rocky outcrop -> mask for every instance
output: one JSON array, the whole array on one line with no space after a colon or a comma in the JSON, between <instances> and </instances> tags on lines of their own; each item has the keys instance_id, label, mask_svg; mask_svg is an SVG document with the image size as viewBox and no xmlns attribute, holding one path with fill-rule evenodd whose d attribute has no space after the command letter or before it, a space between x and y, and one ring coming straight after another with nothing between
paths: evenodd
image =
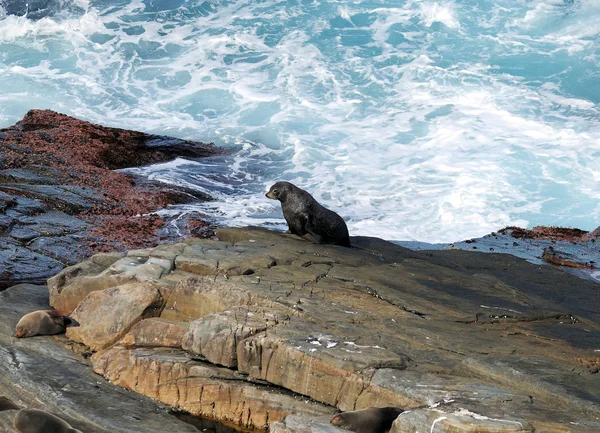
<instances>
[{"instance_id":1,"label":"rocky outcrop","mask_svg":"<svg viewBox=\"0 0 600 433\"><path fill-rule=\"evenodd\" d=\"M101 380L93 373L88 361L80 356L82 350L78 345L71 343L63 336L41 336L17 340L13 335L14 326L23 315L31 311L48 308L48 292L45 286L23 284L11 288L0 293L0 386L0 401L9 401L21 408L28 407L42 409L53 413L82 431L88 433L126 433L135 432L158 433L166 431L177 433L193 433L198 431L193 427L179 420L168 412L168 408L157 403L148 398L129 392ZM11 423L17 410L5 410L0 413L0 432L16 433Z\"/></svg>"},{"instance_id":2,"label":"rocky outcrop","mask_svg":"<svg viewBox=\"0 0 600 433\"><path fill-rule=\"evenodd\" d=\"M398 244L416 250L459 250L487 253L502 253L514 255L535 264L549 263L558 266L564 271L582 278L600 282L600 242L595 241L600 233L600 228L590 232L577 229L554 227L537 226L530 230L517 227L508 227L481 237L448 244L431 244L420 242L398 242Z\"/></svg>"},{"instance_id":3,"label":"rocky outcrop","mask_svg":"<svg viewBox=\"0 0 600 433\"><path fill-rule=\"evenodd\" d=\"M220 150L211 145L96 125L47 110L30 110L22 120L12 127L0 130L0 290L18 283L42 283L65 266L74 264L97 251L139 247L156 244L161 236L168 236L160 231L166 221L150 213L164 207L168 204L210 199L203 194L189 190L161 185L120 173L116 169L167 161L177 156L204 157L216 154ZM181 229L183 236L190 233L190 227Z\"/></svg>"},{"instance_id":4,"label":"rocky outcrop","mask_svg":"<svg viewBox=\"0 0 600 433\"><path fill-rule=\"evenodd\" d=\"M271 428L275 433L341 431L327 422L336 408L346 411L375 406L399 406L407 410L398 417L391 431L590 432L600 429L599 360L596 351L600 344L600 316L598 283L580 279L549 266L535 265L509 255L476 253L456 250L415 252L374 238L352 238L353 248L317 245L294 236L260 229L220 229L217 240L190 239L186 242L131 252L122 257L97 256L65 270L50 282L51 305L77 305L74 314L80 323L81 339L94 353L91 359L94 370L114 383L195 415L206 416L248 428ZM139 303L139 291L154 294ZM116 327L114 319L128 313Z\"/></svg>"}]
</instances>

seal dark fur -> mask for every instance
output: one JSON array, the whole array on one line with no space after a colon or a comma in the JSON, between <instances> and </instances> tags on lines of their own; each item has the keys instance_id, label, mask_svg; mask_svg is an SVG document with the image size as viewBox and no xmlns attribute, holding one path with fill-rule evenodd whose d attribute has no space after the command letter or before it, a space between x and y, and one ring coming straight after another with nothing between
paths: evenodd
<instances>
[{"instance_id":1,"label":"seal dark fur","mask_svg":"<svg viewBox=\"0 0 600 433\"><path fill-rule=\"evenodd\" d=\"M66 421L46 411L35 409L21 409L16 415L13 421L15 429L20 433L82 433L80 430L72 428Z\"/></svg>"},{"instance_id":2,"label":"seal dark fur","mask_svg":"<svg viewBox=\"0 0 600 433\"><path fill-rule=\"evenodd\" d=\"M284 217L288 224L290 232L299 236L303 236L308 233L314 238L317 243L333 244L350 247L350 241L347 227L343 219L336 213L322 206L307 192L288 182L276 182L270 189L266 196L271 199L277 200L281 202Z\"/></svg>"},{"instance_id":3,"label":"seal dark fur","mask_svg":"<svg viewBox=\"0 0 600 433\"><path fill-rule=\"evenodd\" d=\"M397 407L390 407L376 408L374 407L365 409L337 414L331 418L330 422L339 427L358 433L387 433L391 428L393 421L404 411Z\"/></svg>"}]
</instances>

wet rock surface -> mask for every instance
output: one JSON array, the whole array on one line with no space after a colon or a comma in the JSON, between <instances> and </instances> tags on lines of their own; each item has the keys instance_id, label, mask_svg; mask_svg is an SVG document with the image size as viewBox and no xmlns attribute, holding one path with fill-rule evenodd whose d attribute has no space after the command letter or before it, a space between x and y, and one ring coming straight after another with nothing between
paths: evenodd
<instances>
[{"instance_id":1,"label":"wet rock surface","mask_svg":"<svg viewBox=\"0 0 600 433\"><path fill-rule=\"evenodd\" d=\"M600 430L600 358L600 293L597 283L575 277L555 267L530 263L507 254L480 254L458 250L412 251L375 238L353 237L354 248L318 245L292 235L251 228L217 230L218 241L192 238L184 242L129 252L122 257L101 255L63 271L52 280L50 304L111 310L123 307L128 291L138 307L117 330L109 313L105 315L108 324L97 323L98 315L77 315L82 329L93 323L98 334L88 334L84 343L95 351L91 359L94 371L112 382L192 414L206 416L247 428L271 428L276 432L342 432L326 422L335 410L354 410L374 406L399 406L407 410L396 421L391 431L591 432ZM144 303L135 302L142 286L152 285L154 297Z\"/></svg>"},{"instance_id":2,"label":"wet rock surface","mask_svg":"<svg viewBox=\"0 0 600 433\"><path fill-rule=\"evenodd\" d=\"M184 189L160 185L114 171L123 168L167 161L179 156L197 158L214 155L221 152L212 145L112 128L96 125L47 110L32 110L14 126L0 130L0 290L22 282L41 283L67 265L71 265L87 257L95 251L138 247L156 244L161 238L174 240L191 232L183 226L175 233L169 232L163 219L149 214L170 204L210 199L202 194Z\"/></svg>"},{"instance_id":3,"label":"wet rock surface","mask_svg":"<svg viewBox=\"0 0 600 433\"><path fill-rule=\"evenodd\" d=\"M394 242L397 244L417 251L426 250L459 250L488 253L502 253L514 255L535 264L547 263L558 266L563 270L579 277L600 282L600 229L589 232L577 229L567 228L538 226L530 230L517 227L508 227L482 237L448 244L431 244L422 242L402 241Z\"/></svg>"}]
</instances>

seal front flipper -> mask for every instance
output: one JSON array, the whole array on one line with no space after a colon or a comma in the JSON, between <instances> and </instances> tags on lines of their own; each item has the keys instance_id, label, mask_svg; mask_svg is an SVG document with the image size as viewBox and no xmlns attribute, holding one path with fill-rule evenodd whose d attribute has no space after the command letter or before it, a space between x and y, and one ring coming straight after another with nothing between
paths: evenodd
<instances>
[{"instance_id":1,"label":"seal front flipper","mask_svg":"<svg viewBox=\"0 0 600 433\"><path fill-rule=\"evenodd\" d=\"M311 226L309 222L307 222L306 225L306 230L314 239L316 244L323 244L324 242L324 240L322 236L316 233L314 229Z\"/></svg>"}]
</instances>

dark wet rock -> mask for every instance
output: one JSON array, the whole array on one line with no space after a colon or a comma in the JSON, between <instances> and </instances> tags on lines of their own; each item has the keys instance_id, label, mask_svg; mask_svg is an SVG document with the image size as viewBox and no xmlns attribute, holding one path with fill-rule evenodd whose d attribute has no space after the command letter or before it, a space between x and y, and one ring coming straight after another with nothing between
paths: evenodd
<instances>
[{"instance_id":1,"label":"dark wet rock","mask_svg":"<svg viewBox=\"0 0 600 433\"><path fill-rule=\"evenodd\" d=\"M405 242L399 241L394 243L416 250L450 250L479 251L485 253L500 253L512 255L526 260L535 264L542 264L546 266L558 266L566 272L576 275L582 278L600 281L600 272L597 268L597 264L600 263L600 243L589 233L578 229L551 227L537 227L531 230L514 227L508 227L499 231L474 240L456 242L449 244L431 244L420 242ZM473 246L475 243L479 247L475 250Z\"/></svg>"},{"instance_id":2,"label":"dark wet rock","mask_svg":"<svg viewBox=\"0 0 600 433\"><path fill-rule=\"evenodd\" d=\"M211 199L201 192L161 184L114 171L124 168L167 161L178 156L198 158L212 155L221 152L214 145L100 126L47 110L31 110L19 123L0 131L0 239L8 247L0 250L0 288L21 282L39 282L57 272L61 267L80 261L94 252L114 249L137 248L155 244L161 239L177 240L191 233L192 227L183 226L172 231L170 222L151 213L170 205Z\"/></svg>"},{"instance_id":3,"label":"dark wet rock","mask_svg":"<svg viewBox=\"0 0 600 433\"><path fill-rule=\"evenodd\" d=\"M49 237L45 236L37 237L27 244L28 249L59 261L66 265L72 265L76 263L89 255L90 251L88 246L91 236L86 232Z\"/></svg>"},{"instance_id":4,"label":"dark wet rock","mask_svg":"<svg viewBox=\"0 0 600 433\"><path fill-rule=\"evenodd\" d=\"M54 275L64 267L63 263L47 256L30 250L13 239L9 238L0 237L0 290L4 289L13 285L21 283L34 283L41 284L45 282L49 275Z\"/></svg>"}]
</instances>

